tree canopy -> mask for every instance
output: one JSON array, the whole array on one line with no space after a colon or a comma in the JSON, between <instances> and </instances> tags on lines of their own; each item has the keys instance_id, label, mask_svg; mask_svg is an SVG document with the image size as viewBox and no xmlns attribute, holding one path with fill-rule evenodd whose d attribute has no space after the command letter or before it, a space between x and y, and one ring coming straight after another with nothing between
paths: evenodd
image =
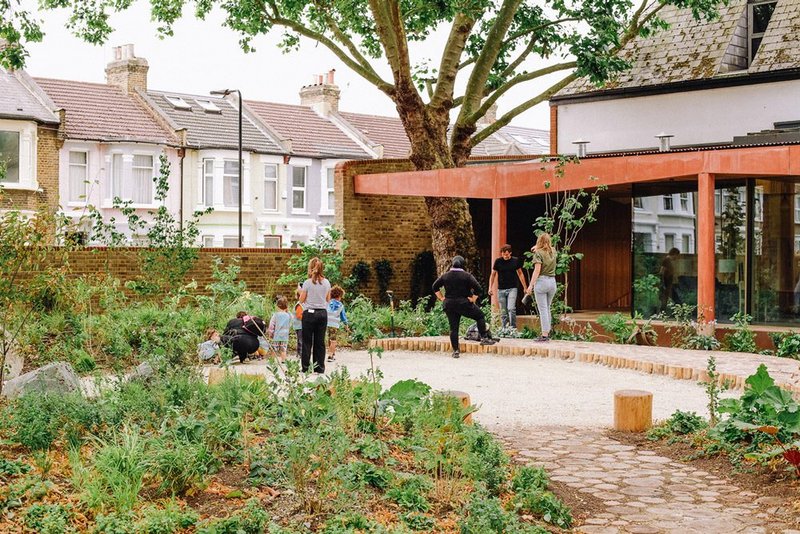
<instances>
[{"instance_id":1,"label":"tree canopy","mask_svg":"<svg viewBox=\"0 0 800 534\"><path fill-rule=\"evenodd\" d=\"M239 33L242 50L249 51L257 44L256 38L274 31L281 32L280 46L288 53L297 49L305 37L326 47L348 67L393 100L412 145L410 159L419 170L464 165L473 147L526 110L542 102L576 78L585 77L599 85L630 66L619 51L636 36L648 34L666 26L659 14L668 4L691 10L696 17L714 17L721 0L398 0L149 0L153 19L160 35L171 36L173 24L187 12L202 19L215 8L224 11L226 25ZM69 9L68 29L91 43L103 43L113 30L108 20L112 13L128 9L135 0L39 0L40 10ZM426 199L433 224L434 247L439 265L460 246L462 252L475 248L466 203L448 199ZM44 38L36 14L23 9L17 0L0 0L0 38L7 40L0 50L0 64L18 67L24 65L26 44ZM560 71L565 76L543 90L536 90L501 115L494 123L478 127L478 121L511 89ZM442 28L450 28L442 50L429 50L430 57L411 58L409 43L423 41ZM382 77L381 61L390 68L391 78Z\"/></svg>"}]
</instances>

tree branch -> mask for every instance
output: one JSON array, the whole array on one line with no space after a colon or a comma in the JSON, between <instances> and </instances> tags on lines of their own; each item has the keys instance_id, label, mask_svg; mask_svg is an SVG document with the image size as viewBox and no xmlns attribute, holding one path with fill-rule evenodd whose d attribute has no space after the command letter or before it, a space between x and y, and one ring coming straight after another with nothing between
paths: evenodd
<instances>
[{"instance_id":1,"label":"tree branch","mask_svg":"<svg viewBox=\"0 0 800 534\"><path fill-rule=\"evenodd\" d=\"M377 87L381 91L390 96L394 93L394 86L381 78L375 73L373 69L366 69L357 61L351 57L341 48L329 38L323 34L316 32L297 22L278 16L268 18L271 23L286 27L325 46L330 50L350 68L363 78Z\"/></svg>"},{"instance_id":2,"label":"tree branch","mask_svg":"<svg viewBox=\"0 0 800 534\"><path fill-rule=\"evenodd\" d=\"M519 75L513 78L504 84L488 96L482 103L477 111L465 119L467 123L474 122L484 115L491 106L505 93L513 87L521 83L563 70L573 69L577 66L577 62L573 61L553 65L528 73Z\"/></svg>"},{"instance_id":3,"label":"tree branch","mask_svg":"<svg viewBox=\"0 0 800 534\"><path fill-rule=\"evenodd\" d=\"M496 60L499 54L507 32L513 20L514 15L522 0L504 0L498 12L495 22L487 35L486 41L472 71L465 91L459 118L457 122L462 122L462 116L471 115L483 94L483 90Z\"/></svg>"},{"instance_id":4,"label":"tree branch","mask_svg":"<svg viewBox=\"0 0 800 534\"><path fill-rule=\"evenodd\" d=\"M459 13L455 16L447 42L442 54L439 69L439 74L434 93L430 102L431 107L438 108L446 102L452 101L455 82L458 71L459 62L468 38L475 24L476 20Z\"/></svg>"},{"instance_id":5,"label":"tree branch","mask_svg":"<svg viewBox=\"0 0 800 534\"><path fill-rule=\"evenodd\" d=\"M523 112L540 103L548 99L554 94L576 79L576 74L572 73L550 87L538 95L517 106L505 114L496 121L471 137L470 142L471 147L474 147L504 126L508 125L511 120Z\"/></svg>"},{"instance_id":6,"label":"tree branch","mask_svg":"<svg viewBox=\"0 0 800 534\"><path fill-rule=\"evenodd\" d=\"M326 23L335 36L337 40L345 46L359 64L363 66L367 70L377 77L379 76L370 63L350 38L341 28L327 10L324 11Z\"/></svg>"}]
</instances>

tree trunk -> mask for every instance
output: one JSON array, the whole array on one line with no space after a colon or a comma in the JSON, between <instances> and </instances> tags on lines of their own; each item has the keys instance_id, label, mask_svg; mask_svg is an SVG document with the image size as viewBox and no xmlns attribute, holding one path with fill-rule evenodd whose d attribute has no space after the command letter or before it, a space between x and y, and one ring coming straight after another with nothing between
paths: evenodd
<instances>
[{"instance_id":1,"label":"tree trunk","mask_svg":"<svg viewBox=\"0 0 800 534\"><path fill-rule=\"evenodd\" d=\"M442 273L449 268L453 256L460 255L467 259L469 269L474 271L479 267L477 247L468 204L465 199L457 198L426 197L425 202L431 220L433 252L438 272ZM449 118L448 109L432 109L425 106L417 107L415 102L410 102L404 107L398 99L398 111L402 119L412 147L411 160L416 170L430 170L456 167L447 140ZM410 111L409 107L416 108Z\"/></svg>"}]
</instances>

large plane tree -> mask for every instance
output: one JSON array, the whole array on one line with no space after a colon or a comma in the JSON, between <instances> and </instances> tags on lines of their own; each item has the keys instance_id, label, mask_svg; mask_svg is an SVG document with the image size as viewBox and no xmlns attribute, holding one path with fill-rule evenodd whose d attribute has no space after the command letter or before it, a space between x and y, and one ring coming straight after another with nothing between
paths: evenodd
<instances>
[{"instance_id":1,"label":"large plane tree","mask_svg":"<svg viewBox=\"0 0 800 534\"><path fill-rule=\"evenodd\" d=\"M542 102L576 78L587 77L598 86L630 65L619 53L631 39L663 28L659 13L668 4L691 10L696 18L715 16L718 0L270 0L150 0L153 21L159 33L170 36L173 24L189 9L195 17L204 18L215 8L225 13L225 24L240 33L242 49L249 52L256 37L275 31L282 32L281 47L290 52L299 48L303 38L322 44L351 69L393 101L411 144L410 160L418 171L463 166L475 146L521 113ZM425 198L431 221L433 248L438 268L442 269L456 252L473 257L476 249L470 214L465 199ZM134 0L39 0L40 11L62 8L70 11L69 29L88 42L103 43L110 33L109 14L129 8ZM26 43L42 40L37 14L25 10L19 0L0 0L0 48L0 64L18 67L24 65ZM556 72L565 75L542 90L540 86L516 102L492 124L478 129L478 120L511 89ZM425 41L433 32L450 29L440 51L425 45L425 57L411 58L409 43Z\"/></svg>"}]
</instances>

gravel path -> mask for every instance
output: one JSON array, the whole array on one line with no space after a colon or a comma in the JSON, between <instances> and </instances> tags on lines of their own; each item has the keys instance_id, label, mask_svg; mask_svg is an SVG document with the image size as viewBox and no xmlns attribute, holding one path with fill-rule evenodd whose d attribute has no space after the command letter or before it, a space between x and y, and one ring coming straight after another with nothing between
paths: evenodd
<instances>
[{"instance_id":1,"label":"gravel path","mask_svg":"<svg viewBox=\"0 0 800 534\"><path fill-rule=\"evenodd\" d=\"M415 378L439 389L461 390L469 394L473 403L480 408L474 417L487 427L521 425L551 426L558 425L595 428L608 427L613 423L613 392L620 389L643 389L654 393L653 414L655 419L666 419L677 409L696 412L707 417L706 397L702 387L691 381L678 380L622 369L614 369L579 362L518 356L500 356L489 354L463 354L457 361L446 354L404 351L386 351L376 364L384 374L384 388L402 379ZM343 365L355 376L369 369L369 358L366 351L342 351L334 364L328 364L328 370Z\"/></svg>"}]
</instances>

